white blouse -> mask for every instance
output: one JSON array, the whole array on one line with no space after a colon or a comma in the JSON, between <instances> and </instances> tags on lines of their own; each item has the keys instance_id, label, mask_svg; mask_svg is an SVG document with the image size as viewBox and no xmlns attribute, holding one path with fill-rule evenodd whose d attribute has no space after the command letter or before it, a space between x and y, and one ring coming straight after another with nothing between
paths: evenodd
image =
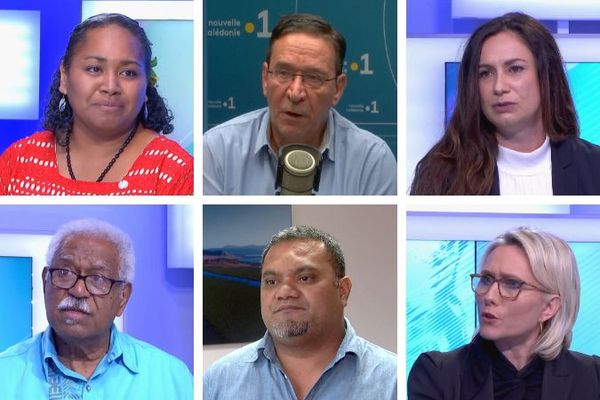
<instances>
[{"instance_id":1,"label":"white blouse","mask_svg":"<svg viewBox=\"0 0 600 400\"><path fill-rule=\"evenodd\" d=\"M538 149L528 153L518 152L499 145L499 151L497 160L497 164L499 175L499 186L501 195L553 195L552 182L551 149L548 136L544 142Z\"/></svg>"}]
</instances>

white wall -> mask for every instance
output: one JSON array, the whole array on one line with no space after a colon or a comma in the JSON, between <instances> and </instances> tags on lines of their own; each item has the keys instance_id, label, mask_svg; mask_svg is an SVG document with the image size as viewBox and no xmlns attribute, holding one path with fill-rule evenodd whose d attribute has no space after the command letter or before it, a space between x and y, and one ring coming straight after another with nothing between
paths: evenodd
<instances>
[{"instance_id":1,"label":"white wall","mask_svg":"<svg viewBox=\"0 0 600 400\"><path fill-rule=\"evenodd\" d=\"M340 243L346 260L347 274L351 277L353 284L346 315L359 335L393 352L397 352L397 251L396 247L397 243L396 229L397 215L396 206L384 205L365 206L361 205L332 205L326 206L292 205L292 223L313 225L333 235ZM208 368L213 362L244 344L204 346L203 357L204 369Z\"/></svg>"}]
</instances>

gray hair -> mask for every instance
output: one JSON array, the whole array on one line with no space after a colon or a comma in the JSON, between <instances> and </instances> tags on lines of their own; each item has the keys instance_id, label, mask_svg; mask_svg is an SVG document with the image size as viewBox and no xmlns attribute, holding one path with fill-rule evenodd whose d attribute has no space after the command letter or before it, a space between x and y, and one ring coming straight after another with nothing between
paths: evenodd
<instances>
[{"instance_id":1,"label":"gray hair","mask_svg":"<svg viewBox=\"0 0 600 400\"><path fill-rule=\"evenodd\" d=\"M541 334L538 338L533 351L545 360L553 360L564 350L568 349L572 340L572 330L578 314L580 298L580 282L576 260L571 248L565 241L550 233L538 231L524 227L520 227L504 233L496 238L488 247L483 258L484 263L490 253L499 246L512 245L519 247L525 253L531 267L533 275L543 290L547 292L549 298L552 294L560 296L560 308L552 318L543 323Z\"/></svg>"},{"instance_id":2,"label":"gray hair","mask_svg":"<svg viewBox=\"0 0 600 400\"><path fill-rule=\"evenodd\" d=\"M331 235L315 227L303 225L299 225L286 228L273 235L270 241L265 248L262 255L262 260L261 264L264 264L265 257L273 245L284 241L301 240L313 240L323 243L333 260L335 273L338 278L344 277L346 275L345 268L345 260L340 246L336 239Z\"/></svg>"},{"instance_id":3,"label":"gray hair","mask_svg":"<svg viewBox=\"0 0 600 400\"><path fill-rule=\"evenodd\" d=\"M47 265L51 265L57 252L66 240L76 235L90 236L104 239L114 244L119 256L119 278L131 283L134 277L135 259L132 242L129 236L120 229L104 221L90 218L71 221L59 227L52 238L47 251L46 258Z\"/></svg>"}]
</instances>

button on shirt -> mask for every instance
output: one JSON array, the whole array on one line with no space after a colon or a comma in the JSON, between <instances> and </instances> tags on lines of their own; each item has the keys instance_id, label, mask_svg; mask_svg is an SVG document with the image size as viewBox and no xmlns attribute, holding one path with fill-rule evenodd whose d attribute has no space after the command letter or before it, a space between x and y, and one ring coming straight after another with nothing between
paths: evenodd
<instances>
[{"instance_id":1,"label":"button on shirt","mask_svg":"<svg viewBox=\"0 0 600 400\"><path fill-rule=\"evenodd\" d=\"M347 319L345 336L334 358L324 370L315 384L304 400L397 400L397 364L396 355L375 345L356 335ZM276 355L274 345L270 336L267 332L263 338L231 353L213 364L204 375L204 400L272 399L283 400L297 400L291 383L285 374Z\"/></svg>"},{"instance_id":2,"label":"button on shirt","mask_svg":"<svg viewBox=\"0 0 600 400\"><path fill-rule=\"evenodd\" d=\"M268 144L269 119L269 108L263 108L240 116L213 128L204 134L204 194L246 195L273 195L275 190L278 156ZM319 190L316 194L337 195L363 195L396 194L396 161L389 147L382 139L367 131L359 128L332 108L329 113L328 122L329 137L324 149Z\"/></svg>"},{"instance_id":3,"label":"button on shirt","mask_svg":"<svg viewBox=\"0 0 600 400\"><path fill-rule=\"evenodd\" d=\"M157 348L119 332L113 324L111 331L109 351L100 362L89 380L68 368L59 360L50 327L45 331L0 353L0 399L48 399L52 400L139 399L178 399L193 400L193 379L186 365L181 361Z\"/></svg>"}]
</instances>

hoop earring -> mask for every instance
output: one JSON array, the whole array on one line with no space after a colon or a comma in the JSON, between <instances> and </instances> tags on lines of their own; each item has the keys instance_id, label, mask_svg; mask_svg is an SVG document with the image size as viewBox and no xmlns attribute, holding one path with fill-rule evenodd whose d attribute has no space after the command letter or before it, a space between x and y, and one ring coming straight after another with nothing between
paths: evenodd
<instances>
[{"instance_id":1,"label":"hoop earring","mask_svg":"<svg viewBox=\"0 0 600 400\"><path fill-rule=\"evenodd\" d=\"M67 102L66 101L66 100L64 93L59 101L58 109L60 113L63 113L65 111Z\"/></svg>"},{"instance_id":2,"label":"hoop earring","mask_svg":"<svg viewBox=\"0 0 600 400\"><path fill-rule=\"evenodd\" d=\"M543 333L543 321L541 321L539 322L540 330L540 337Z\"/></svg>"},{"instance_id":3,"label":"hoop earring","mask_svg":"<svg viewBox=\"0 0 600 400\"><path fill-rule=\"evenodd\" d=\"M147 121L148 117L148 113L147 102L144 103L143 112L143 120L146 121Z\"/></svg>"}]
</instances>

